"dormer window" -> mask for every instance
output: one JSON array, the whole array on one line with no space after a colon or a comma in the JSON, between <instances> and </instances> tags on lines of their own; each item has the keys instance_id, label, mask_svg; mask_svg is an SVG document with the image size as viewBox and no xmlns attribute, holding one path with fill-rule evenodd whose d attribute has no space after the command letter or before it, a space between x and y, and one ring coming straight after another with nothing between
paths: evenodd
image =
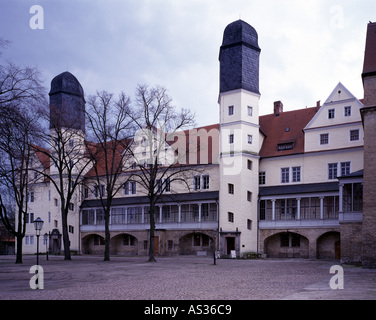
<instances>
[{"instance_id":1,"label":"dormer window","mask_svg":"<svg viewBox=\"0 0 376 320\"><path fill-rule=\"evenodd\" d=\"M294 142L287 142L289 143L284 143L278 144L278 151L282 151L289 150L293 149L294 145Z\"/></svg>"}]
</instances>

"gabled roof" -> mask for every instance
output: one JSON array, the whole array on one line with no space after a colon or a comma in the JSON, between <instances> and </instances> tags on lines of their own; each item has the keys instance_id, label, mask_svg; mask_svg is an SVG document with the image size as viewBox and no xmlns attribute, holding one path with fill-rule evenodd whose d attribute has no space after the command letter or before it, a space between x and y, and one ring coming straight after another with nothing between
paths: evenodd
<instances>
[{"instance_id":1,"label":"gabled roof","mask_svg":"<svg viewBox=\"0 0 376 320\"><path fill-rule=\"evenodd\" d=\"M259 117L260 131L266 135L260 153L260 157L270 157L303 153L304 151L304 136L303 129L316 113L318 109L317 107L308 108L292 111L282 112L277 116L274 114L264 115ZM291 144L292 142L292 149L288 148L280 151L278 149L278 145Z\"/></svg>"}]
</instances>

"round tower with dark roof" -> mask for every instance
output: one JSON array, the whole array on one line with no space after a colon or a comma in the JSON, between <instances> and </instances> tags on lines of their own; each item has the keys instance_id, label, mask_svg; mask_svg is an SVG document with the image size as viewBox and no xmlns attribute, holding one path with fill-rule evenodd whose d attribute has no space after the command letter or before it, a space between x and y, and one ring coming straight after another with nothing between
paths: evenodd
<instances>
[{"instance_id":1,"label":"round tower with dark roof","mask_svg":"<svg viewBox=\"0 0 376 320\"><path fill-rule=\"evenodd\" d=\"M258 45L258 36L256 30L250 25L242 20L238 20L229 24L225 29L219 55L220 67L220 90L219 95L220 117L220 163L219 220L220 234L219 249L222 254L229 254L234 251L238 256L246 252L257 252L257 206L259 162L259 101L260 97L259 88L259 63L260 49Z\"/></svg>"},{"instance_id":2,"label":"round tower with dark roof","mask_svg":"<svg viewBox=\"0 0 376 320\"><path fill-rule=\"evenodd\" d=\"M58 127L80 130L85 134L85 101L83 88L75 76L69 72L63 72L51 80L51 89L49 93L50 99L50 129Z\"/></svg>"}]
</instances>

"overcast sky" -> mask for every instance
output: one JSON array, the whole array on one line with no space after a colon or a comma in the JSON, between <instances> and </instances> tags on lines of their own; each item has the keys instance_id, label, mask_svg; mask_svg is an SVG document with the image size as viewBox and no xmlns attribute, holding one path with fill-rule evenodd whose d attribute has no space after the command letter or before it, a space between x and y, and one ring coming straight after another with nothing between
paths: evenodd
<instances>
[{"instance_id":1,"label":"overcast sky","mask_svg":"<svg viewBox=\"0 0 376 320\"><path fill-rule=\"evenodd\" d=\"M176 106L192 109L196 113L198 126L218 123L219 63L218 58L224 29L228 24L240 18L253 26L258 33L261 51L260 62L260 114L273 113L273 101L282 100L285 111L314 106L317 100L324 102L338 82L342 82L357 98L364 98L361 78L367 23L376 20L376 0L341 1L319 0L157 0L45 0L0 0L0 36L13 42L9 48L1 49L0 64L9 59L18 64L36 66L41 70L44 83L48 91L53 77L65 71L73 73L83 86L86 95L94 94L98 90L106 90L115 94L124 91L132 97L137 84L162 85L166 87ZM29 13L32 5L40 5L43 9L43 19L36 21L37 12ZM40 26L43 21L43 29L33 29L36 25Z\"/></svg>"}]
</instances>

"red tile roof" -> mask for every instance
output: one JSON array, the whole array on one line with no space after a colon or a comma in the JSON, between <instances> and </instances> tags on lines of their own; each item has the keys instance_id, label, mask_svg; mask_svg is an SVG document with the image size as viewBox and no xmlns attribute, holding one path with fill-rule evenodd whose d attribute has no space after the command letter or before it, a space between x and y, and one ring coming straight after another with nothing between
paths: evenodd
<instances>
[{"instance_id":1,"label":"red tile roof","mask_svg":"<svg viewBox=\"0 0 376 320\"><path fill-rule=\"evenodd\" d=\"M275 113L259 117L260 131L266 135L260 153L260 158L296 154L304 152L304 134L303 130L304 128L316 113L318 109L317 107L313 107L292 111L283 112L276 116ZM278 145L287 144L292 144L293 145L292 149L289 149L278 151Z\"/></svg>"},{"instance_id":2,"label":"red tile roof","mask_svg":"<svg viewBox=\"0 0 376 320\"><path fill-rule=\"evenodd\" d=\"M368 24L367 31L366 41L365 52L363 70L363 77L370 73L376 73L376 23L371 23L371 22Z\"/></svg>"}]
</instances>

